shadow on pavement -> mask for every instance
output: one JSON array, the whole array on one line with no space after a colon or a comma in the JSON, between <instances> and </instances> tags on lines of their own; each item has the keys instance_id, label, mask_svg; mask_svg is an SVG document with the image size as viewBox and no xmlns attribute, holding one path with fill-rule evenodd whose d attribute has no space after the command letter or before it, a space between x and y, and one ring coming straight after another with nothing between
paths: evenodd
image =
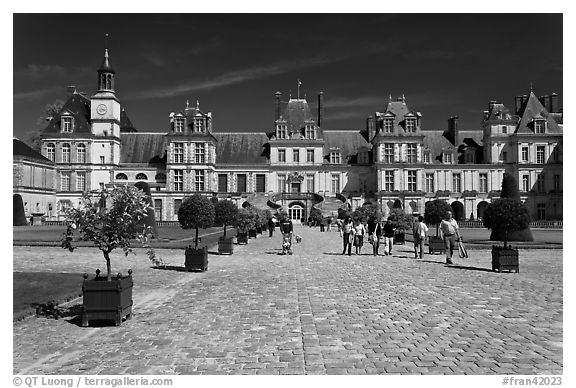
<instances>
[{"instance_id":1,"label":"shadow on pavement","mask_svg":"<svg viewBox=\"0 0 576 388\"><path fill-rule=\"evenodd\" d=\"M164 270L180 272L186 272L186 271L185 267L181 266L175 266L167 265L165 266L152 266L151 268L153 269ZM189 272L203 272L199 269L191 269L193 270L189 270Z\"/></svg>"},{"instance_id":2,"label":"shadow on pavement","mask_svg":"<svg viewBox=\"0 0 576 388\"><path fill-rule=\"evenodd\" d=\"M464 270L469 270L485 272L493 272L492 269L488 268L473 267L469 266L451 265L447 265L448 268Z\"/></svg>"}]
</instances>

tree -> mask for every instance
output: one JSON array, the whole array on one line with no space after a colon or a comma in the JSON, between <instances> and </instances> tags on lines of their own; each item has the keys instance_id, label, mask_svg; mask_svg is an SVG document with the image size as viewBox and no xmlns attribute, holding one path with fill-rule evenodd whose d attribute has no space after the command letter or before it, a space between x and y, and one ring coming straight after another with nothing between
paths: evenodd
<instances>
[{"instance_id":1,"label":"tree","mask_svg":"<svg viewBox=\"0 0 576 388\"><path fill-rule=\"evenodd\" d=\"M227 200L218 201L215 205L215 220L216 224L222 224L224 228L223 237L226 238L226 229L227 225L233 225L237 221L238 213L238 208L234 202Z\"/></svg>"},{"instance_id":2,"label":"tree","mask_svg":"<svg viewBox=\"0 0 576 388\"><path fill-rule=\"evenodd\" d=\"M195 238L195 250L198 246L199 240L199 228L206 228L213 225L215 217L215 212L213 203L207 198L196 193L195 195L185 198L178 211L178 221L183 229L196 229Z\"/></svg>"},{"instance_id":3,"label":"tree","mask_svg":"<svg viewBox=\"0 0 576 388\"><path fill-rule=\"evenodd\" d=\"M26 219L25 214L22 197L18 194L13 194L13 226L24 226L28 224Z\"/></svg>"},{"instance_id":4,"label":"tree","mask_svg":"<svg viewBox=\"0 0 576 388\"><path fill-rule=\"evenodd\" d=\"M100 198L93 199L87 192L84 197L84 205L80 208L70 208L67 212L68 226L60 245L72 253L76 248L74 238L77 233L80 237L80 241L92 241L102 252L106 262L107 270L107 281L111 281L111 272L110 253L117 248L122 248L126 256L132 251L131 241L136 239L144 243L148 241L151 232L149 226L142 225L141 220L146 216L149 206L146 201L145 194L140 190L132 186L114 187L109 195L111 202L110 206L103 206L107 201L101 201ZM150 248L148 252L149 256L153 256L154 252Z\"/></svg>"},{"instance_id":5,"label":"tree","mask_svg":"<svg viewBox=\"0 0 576 388\"><path fill-rule=\"evenodd\" d=\"M485 210L483 221L485 227L492 230L490 240L497 240L493 236L499 239L496 241L504 241L504 247L506 248L509 238L509 234L519 231L527 229L529 225L530 219L527 209L521 201L509 198L502 198L494 201ZM533 241L531 240L522 240L525 241ZM502 236L503 240L499 238Z\"/></svg>"},{"instance_id":6,"label":"tree","mask_svg":"<svg viewBox=\"0 0 576 388\"><path fill-rule=\"evenodd\" d=\"M150 227L151 234L154 238L158 236L157 227L154 210L152 203L151 191L148 183L139 181L134 186L144 192L147 204L148 204L147 215L141 221L143 225Z\"/></svg>"},{"instance_id":7,"label":"tree","mask_svg":"<svg viewBox=\"0 0 576 388\"><path fill-rule=\"evenodd\" d=\"M402 232L410 229L412 225L413 221L412 216L408 215L401 209L392 209L390 213L388 218L392 223L393 226L400 232Z\"/></svg>"},{"instance_id":8,"label":"tree","mask_svg":"<svg viewBox=\"0 0 576 388\"><path fill-rule=\"evenodd\" d=\"M39 117L36 121L36 127L32 130L28 132L26 139L26 143L32 148L37 151L41 152L41 136L43 132L47 125L47 119L51 119L61 111L64 104L63 100L57 99L54 102L45 106L43 111L43 115Z\"/></svg>"},{"instance_id":9,"label":"tree","mask_svg":"<svg viewBox=\"0 0 576 388\"><path fill-rule=\"evenodd\" d=\"M379 204L369 204L367 203L360 207L355 210L352 214L352 218L355 220L360 220L361 222L365 222L370 219L378 219L382 218L382 213L379 208Z\"/></svg>"},{"instance_id":10,"label":"tree","mask_svg":"<svg viewBox=\"0 0 576 388\"><path fill-rule=\"evenodd\" d=\"M436 236L440 235L439 234L439 225L446 216L448 211L452 211L451 206L444 200L438 199L426 202L425 206L425 210L424 219L426 224L436 226Z\"/></svg>"},{"instance_id":11,"label":"tree","mask_svg":"<svg viewBox=\"0 0 576 388\"><path fill-rule=\"evenodd\" d=\"M514 199L520 201L520 195L517 183L513 175L504 172L502 183L501 192L500 198L509 198Z\"/></svg>"},{"instance_id":12,"label":"tree","mask_svg":"<svg viewBox=\"0 0 576 388\"><path fill-rule=\"evenodd\" d=\"M340 219L346 219L349 215L350 217L352 213L349 208L345 207L341 207L339 208L338 209L338 213L337 218Z\"/></svg>"},{"instance_id":13,"label":"tree","mask_svg":"<svg viewBox=\"0 0 576 388\"><path fill-rule=\"evenodd\" d=\"M322 223L323 217L322 211L314 206L313 205L310 211L310 216L315 224L318 225Z\"/></svg>"},{"instance_id":14,"label":"tree","mask_svg":"<svg viewBox=\"0 0 576 388\"><path fill-rule=\"evenodd\" d=\"M254 214L248 210L244 208L239 209L237 219L236 226L239 233L246 233L250 230L254 229L255 225Z\"/></svg>"}]
</instances>

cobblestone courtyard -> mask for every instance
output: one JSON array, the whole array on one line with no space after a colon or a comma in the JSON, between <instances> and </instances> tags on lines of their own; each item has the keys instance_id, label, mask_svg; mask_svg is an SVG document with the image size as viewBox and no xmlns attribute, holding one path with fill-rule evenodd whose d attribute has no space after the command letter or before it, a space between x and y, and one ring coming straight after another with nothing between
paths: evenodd
<instances>
[{"instance_id":1,"label":"cobblestone courtyard","mask_svg":"<svg viewBox=\"0 0 576 388\"><path fill-rule=\"evenodd\" d=\"M99 327L83 328L68 319L33 317L14 323L14 373L25 374L435 374L563 374L563 350L562 250L521 250L520 273L491 273L490 250L471 250L469 259L454 259L455 266L445 266L441 255L426 255L423 261L412 259L411 244L396 247L395 257L369 255L370 246L364 246L363 255L343 256L341 242L337 233L321 233L317 230L296 226L296 232L304 237L292 256L279 256L281 236L261 236L244 246L236 246L233 256L210 255L207 273L186 273L181 271L152 269L143 251L125 258L118 252L112 259L113 272L134 270L134 316L119 327ZM81 248L73 254L59 248L39 247L14 247L14 271L92 272L96 268L105 268L104 260L97 249ZM158 254L171 266L183 266L183 250L157 250Z\"/></svg>"}]
</instances>

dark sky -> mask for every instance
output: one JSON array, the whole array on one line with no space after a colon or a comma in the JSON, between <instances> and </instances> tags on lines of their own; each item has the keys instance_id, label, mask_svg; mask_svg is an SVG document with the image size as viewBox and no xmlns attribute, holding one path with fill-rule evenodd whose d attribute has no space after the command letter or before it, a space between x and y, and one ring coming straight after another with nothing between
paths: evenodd
<instances>
[{"instance_id":1,"label":"dark sky","mask_svg":"<svg viewBox=\"0 0 576 388\"><path fill-rule=\"evenodd\" d=\"M532 82L537 96L557 92L562 102L562 14L204 14L131 14L31 15L14 15L14 135L25 139L27 132L35 127L45 105L66 97L66 85L74 85L91 96L96 90L96 73L104 52L104 35L108 32L111 62L116 70L116 92L138 131L167 131L170 113L184 108L187 98L192 105L198 98L202 111L212 111L215 131L270 131L274 118L274 92L281 91L286 101L290 92L296 98L298 78L302 81L301 95L306 95L315 112L317 92L324 91L326 107L325 129L364 129L366 116L383 110L390 94L394 98L404 94L409 107L422 113L423 128L445 128L448 117L458 115L461 129L479 129L482 113L492 98L513 108L515 95L529 93Z\"/></svg>"}]
</instances>

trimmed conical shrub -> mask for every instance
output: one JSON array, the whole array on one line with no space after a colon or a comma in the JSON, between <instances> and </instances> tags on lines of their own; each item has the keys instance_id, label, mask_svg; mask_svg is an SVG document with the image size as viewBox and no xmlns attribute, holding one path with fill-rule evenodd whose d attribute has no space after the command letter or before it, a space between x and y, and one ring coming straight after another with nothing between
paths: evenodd
<instances>
[{"instance_id":1,"label":"trimmed conical shrub","mask_svg":"<svg viewBox=\"0 0 576 388\"><path fill-rule=\"evenodd\" d=\"M25 214L22 197L18 194L13 194L13 226L24 226L28 224L26 219Z\"/></svg>"}]
</instances>

